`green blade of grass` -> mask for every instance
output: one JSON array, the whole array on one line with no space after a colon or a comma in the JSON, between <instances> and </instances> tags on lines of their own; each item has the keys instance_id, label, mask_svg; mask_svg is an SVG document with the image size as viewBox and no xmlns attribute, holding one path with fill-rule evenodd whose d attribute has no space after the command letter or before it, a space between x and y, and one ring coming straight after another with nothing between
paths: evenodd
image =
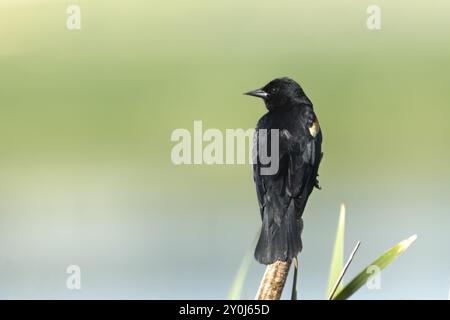
<instances>
[{"instance_id":1,"label":"green blade of grass","mask_svg":"<svg viewBox=\"0 0 450 320\"><path fill-rule=\"evenodd\" d=\"M294 267L293 283L291 296L291 300L297 300L297 291L296 287L297 283L298 267L298 259L296 256L293 261Z\"/></svg>"},{"instance_id":2,"label":"green blade of grass","mask_svg":"<svg viewBox=\"0 0 450 320\"><path fill-rule=\"evenodd\" d=\"M334 295L333 300L343 300L347 299L363 286L367 281L373 274L366 271L370 266L377 266L380 271L387 266L399 256L417 239L417 235L414 235L402 241L387 251L369 265L355 277L352 281L336 294Z\"/></svg>"},{"instance_id":3,"label":"green blade of grass","mask_svg":"<svg viewBox=\"0 0 450 320\"><path fill-rule=\"evenodd\" d=\"M237 300L241 298L241 294L244 282L247 276L248 271L252 261L254 248L259 237L259 231L253 241L251 247L247 251L242 261L238 270L232 283L231 288L228 294L228 300Z\"/></svg>"},{"instance_id":4,"label":"green blade of grass","mask_svg":"<svg viewBox=\"0 0 450 320\"><path fill-rule=\"evenodd\" d=\"M331 294L343 268L344 262L344 247L345 225L345 205L341 204L337 229L335 242L332 257L329 278L327 291L326 295L327 299ZM339 283L338 291L342 289L343 285Z\"/></svg>"}]
</instances>

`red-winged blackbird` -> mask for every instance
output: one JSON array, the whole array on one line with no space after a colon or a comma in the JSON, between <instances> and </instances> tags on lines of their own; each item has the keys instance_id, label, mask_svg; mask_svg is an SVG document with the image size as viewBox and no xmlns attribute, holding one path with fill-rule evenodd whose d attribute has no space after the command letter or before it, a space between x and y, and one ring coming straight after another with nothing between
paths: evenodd
<instances>
[{"instance_id":1,"label":"red-winged blackbird","mask_svg":"<svg viewBox=\"0 0 450 320\"><path fill-rule=\"evenodd\" d=\"M253 172L262 220L262 227L260 237L255 250L255 259L263 264L270 264L278 260L285 261L290 260L297 256L302 248L301 234L303 227L302 215L309 196L315 186L319 188L317 177L319 165L322 157L321 147L322 135L318 120L313 110L313 105L298 83L288 78L280 78L272 81L262 88L246 93L248 95L262 98L268 111L257 123L253 148L254 156ZM264 154L270 154L271 138L270 129L278 129L279 137L279 168L277 173L268 175L261 174L261 168L265 168L265 163L260 162L261 150L265 148ZM260 129L267 129L267 138L261 140Z\"/></svg>"}]
</instances>

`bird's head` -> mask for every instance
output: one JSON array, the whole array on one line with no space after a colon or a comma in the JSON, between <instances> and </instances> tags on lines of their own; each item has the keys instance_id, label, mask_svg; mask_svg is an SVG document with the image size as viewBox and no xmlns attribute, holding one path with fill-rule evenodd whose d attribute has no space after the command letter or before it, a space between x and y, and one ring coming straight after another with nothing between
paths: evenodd
<instances>
[{"instance_id":1,"label":"bird's head","mask_svg":"<svg viewBox=\"0 0 450 320\"><path fill-rule=\"evenodd\" d=\"M311 104L310 100L306 96L303 90L298 83L291 79L286 77L278 78L273 80L263 87L246 93L244 94L247 95L262 98L264 101L268 110L270 111L291 106L300 103L306 103Z\"/></svg>"}]
</instances>

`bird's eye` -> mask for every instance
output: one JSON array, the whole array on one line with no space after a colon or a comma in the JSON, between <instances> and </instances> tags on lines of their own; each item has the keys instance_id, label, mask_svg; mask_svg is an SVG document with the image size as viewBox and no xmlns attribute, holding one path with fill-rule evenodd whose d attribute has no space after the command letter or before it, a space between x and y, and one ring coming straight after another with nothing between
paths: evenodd
<instances>
[{"instance_id":1,"label":"bird's eye","mask_svg":"<svg viewBox=\"0 0 450 320\"><path fill-rule=\"evenodd\" d=\"M270 92L271 94L275 94L280 90L276 87L272 88L271 88Z\"/></svg>"}]
</instances>

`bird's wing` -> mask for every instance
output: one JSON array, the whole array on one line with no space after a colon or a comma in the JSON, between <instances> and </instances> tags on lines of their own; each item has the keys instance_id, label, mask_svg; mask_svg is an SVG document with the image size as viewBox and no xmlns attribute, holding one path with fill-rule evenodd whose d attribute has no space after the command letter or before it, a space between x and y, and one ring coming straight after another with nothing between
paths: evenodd
<instances>
[{"instance_id":1,"label":"bird's wing","mask_svg":"<svg viewBox=\"0 0 450 320\"><path fill-rule=\"evenodd\" d=\"M322 156L321 147L322 136L317 119L313 113L307 119L304 130L304 133L301 138L292 136L287 130L281 130L280 135L279 152L279 168L277 173L273 175L261 175L261 169L262 166L259 160L258 150L266 150L270 149L270 139L261 139L257 129L253 139L253 175L260 209L262 218L264 218L264 208L269 207L276 210L269 210L275 221L282 218L286 212L288 206L292 198L301 199L300 208L301 212L303 207L314 186L318 186L317 179L317 174L320 161Z\"/></svg>"},{"instance_id":2,"label":"bird's wing","mask_svg":"<svg viewBox=\"0 0 450 320\"><path fill-rule=\"evenodd\" d=\"M271 154L271 136L270 131L266 136L260 135L258 130L256 130L253 140L253 158L254 162L253 167L253 175L262 219L264 219L264 210L268 207L270 207L269 213L270 215L269 220L278 222L285 213L290 202L290 198L285 189L285 182L288 171L288 154L285 152L286 148L284 144L284 140L280 137L279 150L279 157L278 170L275 174L263 175L261 168L268 167L260 163L259 150L264 150L264 153Z\"/></svg>"},{"instance_id":3,"label":"bird's wing","mask_svg":"<svg viewBox=\"0 0 450 320\"><path fill-rule=\"evenodd\" d=\"M263 213L265 205L264 198L264 194L266 193L266 189L264 185L264 183L260 174L260 166L258 158L258 145L259 141L258 136L258 130L255 130L255 132L253 138L253 147L252 151L253 165L253 176L256 187L256 191L259 205L262 219L263 217Z\"/></svg>"},{"instance_id":4,"label":"bird's wing","mask_svg":"<svg viewBox=\"0 0 450 320\"><path fill-rule=\"evenodd\" d=\"M318 121L315 115L312 113L307 116L306 127L304 129L305 134L300 138L295 139L287 135L283 135L287 141L288 146L289 162L286 185L287 191L292 198L303 197L305 201L314 187L314 186L318 186L317 177L318 169L322 155L321 148L322 135Z\"/></svg>"}]
</instances>

